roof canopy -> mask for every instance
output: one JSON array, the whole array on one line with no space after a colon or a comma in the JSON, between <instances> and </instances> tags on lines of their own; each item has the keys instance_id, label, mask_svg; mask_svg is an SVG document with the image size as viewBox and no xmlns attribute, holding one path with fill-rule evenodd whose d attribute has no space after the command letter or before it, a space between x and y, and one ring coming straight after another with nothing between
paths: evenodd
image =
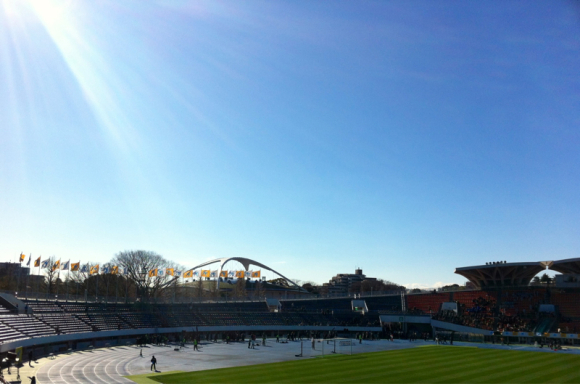
<instances>
[{"instance_id":1,"label":"roof canopy","mask_svg":"<svg viewBox=\"0 0 580 384\"><path fill-rule=\"evenodd\" d=\"M189 270L193 270L212 264L219 263L218 276L219 276L225 264L231 261L236 261L242 264L247 272L248 268L249 270L250 264L270 271L274 273L284 279L289 283L295 286L301 291L306 291L297 284L273 269L263 264L251 259L239 257L226 257L208 261L189 269ZM217 282L217 287L219 288L220 279L218 277Z\"/></svg>"},{"instance_id":2,"label":"roof canopy","mask_svg":"<svg viewBox=\"0 0 580 384\"><path fill-rule=\"evenodd\" d=\"M533 277L547 267L546 262L530 262L526 263L499 263L470 267L456 268L455 273L459 274L463 276L480 288L510 286L517 286L528 285Z\"/></svg>"},{"instance_id":3,"label":"roof canopy","mask_svg":"<svg viewBox=\"0 0 580 384\"><path fill-rule=\"evenodd\" d=\"M580 274L580 258L571 258L573 259L568 259L553 261L549 268L556 271L564 274L567 273L576 274Z\"/></svg>"}]
</instances>

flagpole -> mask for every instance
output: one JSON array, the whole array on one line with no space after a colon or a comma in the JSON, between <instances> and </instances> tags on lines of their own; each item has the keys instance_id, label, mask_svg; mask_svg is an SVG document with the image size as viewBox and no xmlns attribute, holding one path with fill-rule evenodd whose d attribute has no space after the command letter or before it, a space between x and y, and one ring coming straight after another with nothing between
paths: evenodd
<instances>
[{"instance_id":1,"label":"flagpole","mask_svg":"<svg viewBox=\"0 0 580 384\"><path fill-rule=\"evenodd\" d=\"M96 277L96 286L95 297L95 301L98 302L98 290L99 272L97 272Z\"/></svg>"},{"instance_id":2,"label":"flagpole","mask_svg":"<svg viewBox=\"0 0 580 384\"><path fill-rule=\"evenodd\" d=\"M59 285L60 275L60 261L59 263L57 277L57 278L55 282L56 286L56 295L55 297L58 302Z\"/></svg>"},{"instance_id":3,"label":"flagpole","mask_svg":"<svg viewBox=\"0 0 580 384\"><path fill-rule=\"evenodd\" d=\"M22 269L22 251L21 254L19 256L19 261L20 259L19 266L21 267L19 267L17 283L16 296L18 296L19 287L21 271Z\"/></svg>"},{"instance_id":4,"label":"flagpole","mask_svg":"<svg viewBox=\"0 0 580 384\"><path fill-rule=\"evenodd\" d=\"M106 300L105 300L108 305L109 286L110 281L109 277L106 277Z\"/></svg>"},{"instance_id":5,"label":"flagpole","mask_svg":"<svg viewBox=\"0 0 580 384\"><path fill-rule=\"evenodd\" d=\"M173 303L175 303L176 291L177 286L176 282L177 284L177 279L175 279L174 282L174 290L173 299ZM175 270L174 273L175 275Z\"/></svg>"},{"instance_id":6,"label":"flagpole","mask_svg":"<svg viewBox=\"0 0 580 384\"><path fill-rule=\"evenodd\" d=\"M125 300L125 304L127 304L128 300L128 279L125 267L123 267L123 275L126 281L126 285Z\"/></svg>"},{"instance_id":7,"label":"flagpole","mask_svg":"<svg viewBox=\"0 0 580 384\"><path fill-rule=\"evenodd\" d=\"M35 280L37 280L37 292L36 297L38 300L39 292L40 279L41 273L41 256L39 256L39 260L38 267L39 268L38 275L39 277Z\"/></svg>"},{"instance_id":8,"label":"flagpole","mask_svg":"<svg viewBox=\"0 0 580 384\"><path fill-rule=\"evenodd\" d=\"M115 291L115 304L117 307L118 301L118 274L119 270L118 269L118 265L117 268L116 272L114 276L115 276L115 284L116 282Z\"/></svg>"},{"instance_id":9,"label":"flagpole","mask_svg":"<svg viewBox=\"0 0 580 384\"><path fill-rule=\"evenodd\" d=\"M77 272L76 277L76 298L75 302L78 302L79 294L79 281L80 277L79 276L81 272L81 270L80 272L81 266L80 259L78 263L78 268L76 272Z\"/></svg>"},{"instance_id":10,"label":"flagpole","mask_svg":"<svg viewBox=\"0 0 580 384\"><path fill-rule=\"evenodd\" d=\"M68 297L69 293L68 289L69 283L70 271L69 273L70 266L70 259L68 262L69 266L68 264L67 266L69 269L67 269L66 289L66 295L65 302L68 302Z\"/></svg>"},{"instance_id":11,"label":"flagpole","mask_svg":"<svg viewBox=\"0 0 580 384\"><path fill-rule=\"evenodd\" d=\"M28 271L26 283L25 296L26 301L28 298L28 288L30 273L30 269L31 255L30 253L29 260L28 265L27 265L29 270Z\"/></svg>"},{"instance_id":12,"label":"flagpole","mask_svg":"<svg viewBox=\"0 0 580 384\"><path fill-rule=\"evenodd\" d=\"M89 276L87 276L85 282L86 282L85 291L85 304L87 303L88 299L88 288L90 273L90 265L91 264L87 263L87 272L84 273L89 273Z\"/></svg>"}]
</instances>

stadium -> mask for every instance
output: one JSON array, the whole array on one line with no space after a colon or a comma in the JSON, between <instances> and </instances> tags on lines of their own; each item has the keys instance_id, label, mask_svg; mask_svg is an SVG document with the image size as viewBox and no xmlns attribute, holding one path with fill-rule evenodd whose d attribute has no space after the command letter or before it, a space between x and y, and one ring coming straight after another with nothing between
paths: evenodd
<instances>
[{"instance_id":1,"label":"stadium","mask_svg":"<svg viewBox=\"0 0 580 384\"><path fill-rule=\"evenodd\" d=\"M0 295L0 346L3 380L16 383L34 375L39 383L98 382L219 382L223 381L238 382L328 382L332 376L315 376L320 364L338 363L332 370L353 369L353 356L363 354L375 365L398 359L415 361L421 352L428 367L444 353L451 359L463 359L467 347L476 347L481 356L473 356L473 363L505 358L500 354L517 351L524 354L522 359L548 359L552 367L562 367L540 381L558 382L566 367L579 367L580 295L580 259L521 263L491 262L484 265L458 268L454 271L468 280L465 285L424 291L401 289L389 292L353 292L336 296L311 294L266 265L250 259L214 259L183 272L193 277L202 295L183 296L183 290L189 283L173 271L164 276L166 295L147 295L141 290L119 294L130 282L118 268L108 267L88 279L85 283L110 287L106 277L122 278L121 287L115 282L115 295L99 296L97 290L77 296L61 286L60 296L53 286L35 293L29 269L13 263L20 280L28 281L25 292L7 291ZM251 282L253 266L276 275L275 283ZM230 261L240 262L245 269L236 272L236 283L220 277ZM536 276L548 269L559 273L553 281L534 283ZM152 287L160 278L158 270L143 272L143 282ZM264 363L275 376L264 375L259 381L251 371ZM241 281L248 289L244 297L233 297L231 285L238 286ZM561 381L578 381L580 373L566 372ZM478 377L484 378L496 371L480 366ZM202 269L211 264L220 265L216 271ZM415 381L426 381L419 368ZM362 271L357 270L353 277L363 278ZM157 366L153 367L150 361L156 354ZM461 376L449 380L461 382L466 379ZM454 374L441 371L441 378ZM226 369L223 378L216 369ZM256 291L256 283L264 285ZM556 360L565 355L565 361Z\"/></svg>"},{"instance_id":2,"label":"stadium","mask_svg":"<svg viewBox=\"0 0 580 384\"><path fill-rule=\"evenodd\" d=\"M0 384L203 383L580 383L580 13L580 1L420 1L52 0L0 0Z\"/></svg>"}]
</instances>

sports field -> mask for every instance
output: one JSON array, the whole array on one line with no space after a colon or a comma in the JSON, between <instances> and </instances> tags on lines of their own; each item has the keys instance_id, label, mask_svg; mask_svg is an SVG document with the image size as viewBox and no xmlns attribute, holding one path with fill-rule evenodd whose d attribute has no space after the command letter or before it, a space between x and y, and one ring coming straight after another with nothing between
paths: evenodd
<instances>
[{"instance_id":1,"label":"sports field","mask_svg":"<svg viewBox=\"0 0 580 384\"><path fill-rule=\"evenodd\" d=\"M571 354L548 353L502 350L452 346L427 346L410 349L358 354L349 356L335 355L322 358L298 358L294 361L163 375L150 376L148 378L164 384L181 383L360 383L467 383L580 383L580 356Z\"/></svg>"}]
</instances>

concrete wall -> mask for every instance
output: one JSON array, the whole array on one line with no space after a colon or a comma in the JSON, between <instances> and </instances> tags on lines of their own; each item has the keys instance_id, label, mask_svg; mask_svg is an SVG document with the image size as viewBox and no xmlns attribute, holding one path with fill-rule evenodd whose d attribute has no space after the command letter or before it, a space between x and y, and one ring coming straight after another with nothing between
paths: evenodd
<instances>
[{"instance_id":1,"label":"concrete wall","mask_svg":"<svg viewBox=\"0 0 580 384\"><path fill-rule=\"evenodd\" d=\"M78 345L90 345L97 346L101 343L103 347L108 341L110 344L119 337L126 338L131 335L137 337L147 334L155 334L178 333L183 331L190 332L242 332L275 331L285 332L294 331L342 331L346 329L351 332L380 332L382 327L346 327L324 326L241 326L210 326L188 327L162 328L151 328L111 331L89 332L59 335L19 340L5 343L0 346L0 352L4 352L13 350L18 347L38 347L44 345L77 343L77 349L83 349ZM105 341L95 341L95 339L109 339Z\"/></svg>"}]
</instances>

